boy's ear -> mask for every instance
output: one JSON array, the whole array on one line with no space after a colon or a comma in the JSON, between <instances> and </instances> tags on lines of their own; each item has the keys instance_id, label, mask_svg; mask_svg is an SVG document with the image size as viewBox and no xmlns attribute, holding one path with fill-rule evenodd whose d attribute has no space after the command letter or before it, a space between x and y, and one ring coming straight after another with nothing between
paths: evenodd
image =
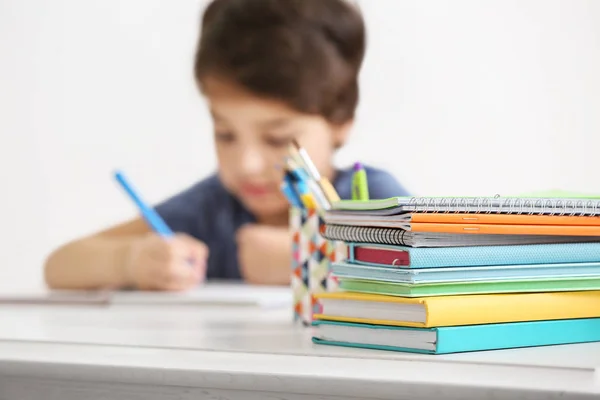
<instances>
[{"instance_id":1,"label":"boy's ear","mask_svg":"<svg viewBox=\"0 0 600 400\"><path fill-rule=\"evenodd\" d=\"M333 128L333 140L334 148L337 149L341 148L347 142L350 132L350 131L354 124L354 120L350 120L340 125L335 125Z\"/></svg>"}]
</instances>

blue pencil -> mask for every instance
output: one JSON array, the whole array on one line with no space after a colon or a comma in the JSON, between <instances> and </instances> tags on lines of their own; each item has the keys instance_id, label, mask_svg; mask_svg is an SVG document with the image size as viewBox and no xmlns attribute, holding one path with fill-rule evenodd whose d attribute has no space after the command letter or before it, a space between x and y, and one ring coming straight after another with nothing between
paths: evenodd
<instances>
[{"instance_id":1,"label":"blue pencil","mask_svg":"<svg viewBox=\"0 0 600 400\"><path fill-rule=\"evenodd\" d=\"M117 181L138 208L145 220L157 234L165 238L169 238L174 235L173 231L168 226L165 222L155 210L144 202L121 171L117 171L114 176Z\"/></svg>"}]
</instances>

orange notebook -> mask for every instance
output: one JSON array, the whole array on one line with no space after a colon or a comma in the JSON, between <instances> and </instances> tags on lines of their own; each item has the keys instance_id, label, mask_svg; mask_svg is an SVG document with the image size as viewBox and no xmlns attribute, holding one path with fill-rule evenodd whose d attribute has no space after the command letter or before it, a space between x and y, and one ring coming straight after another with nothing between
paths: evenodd
<instances>
[{"instance_id":1,"label":"orange notebook","mask_svg":"<svg viewBox=\"0 0 600 400\"><path fill-rule=\"evenodd\" d=\"M471 224L496 224L519 225L562 225L585 226L593 226L600 227L600 217L592 216L556 216L534 215L502 214L494 214L436 213L414 213L406 215L410 218L411 223L448 223Z\"/></svg>"},{"instance_id":2,"label":"orange notebook","mask_svg":"<svg viewBox=\"0 0 600 400\"><path fill-rule=\"evenodd\" d=\"M408 213L396 215L382 216L351 214L338 214L327 217L325 221L329 224L403 229L407 231L419 232L478 234L533 235L588 236L600 236L600 217L590 216L559 216L504 214L431 213Z\"/></svg>"},{"instance_id":3,"label":"orange notebook","mask_svg":"<svg viewBox=\"0 0 600 400\"><path fill-rule=\"evenodd\" d=\"M420 232L454 233L477 234L493 234L516 235L548 235L571 236L600 236L600 226L584 226L562 225L520 225L498 224L461 224L411 223L408 230Z\"/></svg>"}]
</instances>

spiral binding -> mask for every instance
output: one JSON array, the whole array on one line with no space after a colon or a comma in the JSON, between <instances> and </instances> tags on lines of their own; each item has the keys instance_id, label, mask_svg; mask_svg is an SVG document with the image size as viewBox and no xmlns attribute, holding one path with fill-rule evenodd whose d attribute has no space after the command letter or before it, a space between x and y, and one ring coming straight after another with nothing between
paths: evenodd
<instances>
[{"instance_id":1,"label":"spiral binding","mask_svg":"<svg viewBox=\"0 0 600 400\"><path fill-rule=\"evenodd\" d=\"M462 198L412 197L405 209L412 212L443 213L482 213L543 215L574 216L595 216L600 214L600 201L588 199L561 199L539 198L515 198L495 196L496 197L466 197Z\"/></svg>"},{"instance_id":2,"label":"spiral binding","mask_svg":"<svg viewBox=\"0 0 600 400\"><path fill-rule=\"evenodd\" d=\"M325 239L337 241L371 243L397 245L407 245L404 238L406 234L411 234L406 231L401 229L387 228L379 228L341 225L331 225L327 224L323 236Z\"/></svg>"}]
</instances>

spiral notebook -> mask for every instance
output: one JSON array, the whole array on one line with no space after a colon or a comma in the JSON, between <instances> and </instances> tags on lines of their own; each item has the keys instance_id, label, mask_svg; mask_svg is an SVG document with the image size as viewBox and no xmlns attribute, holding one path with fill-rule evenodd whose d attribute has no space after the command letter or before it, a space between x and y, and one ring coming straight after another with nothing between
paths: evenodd
<instances>
[{"instance_id":1,"label":"spiral notebook","mask_svg":"<svg viewBox=\"0 0 600 400\"><path fill-rule=\"evenodd\" d=\"M473 246L438 248L416 248L400 246L377 244L347 243L348 251L347 261L351 263L392 268L404 267L413 268L464 267L472 266L515 265L596 262L600 261L600 243L575 243L499 246Z\"/></svg>"},{"instance_id":2,"label":"spiral notebook","mask_svg":"<svg viewBox=\"0 0 600 400\"><path fill-rule=\"evenodd\" d=\"M329 240L338 241L398 245L413 247L442 247L508 245L514 245L564 243L595 242L600 242L600 236L576 236L554 235L528 235L494 234L448 233L426 232L413 232L398 228L390 228L355 226L347 225L326 224L323 237Z\"/></svg>"},{"instance_id":3,"label":"spiral notebook","mask_svg":"<svg viewBox=\"0 0 600 400\"><path fill-rule=\"evenodd\" d=\"M576 216L600 216L600 197L574 197L570 198L542 197L508 197L496 196L494 197L395 197L384 199L362 201L352 200L341 200L332 204L332 210L327 213L331 214L340 211L358 211L380 216L407 213L481 213L514 214Z\"/></svg>"}]
</instances>

